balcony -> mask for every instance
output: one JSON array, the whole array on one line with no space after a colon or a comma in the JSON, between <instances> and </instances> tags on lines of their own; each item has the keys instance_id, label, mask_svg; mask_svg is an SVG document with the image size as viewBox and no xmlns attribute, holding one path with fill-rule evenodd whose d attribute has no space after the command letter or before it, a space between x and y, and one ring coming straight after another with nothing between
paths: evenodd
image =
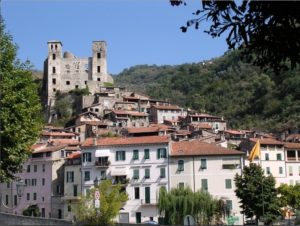
<instances>
[{"instance_id":1,"label":"balcony","mask_svg":"<svg viewBox=\"0 0 300 226\"><path fill-rule=\"evenodd\" d=\"M129 178L126 178L126 176L115 176L112 181L112 184L115 185L120 184L122 186L127 186L129 184L130 180Z\"/></svg>"},{"instance_id":2,"label":"balcony","mask_svg":"<svg viewBox=\"0 0 300 226\"><path fill-rule=\"evenodd\" d=\"M97 167L106 168L110 166L110 161L95 161L95 166Z\"/></svg>"}]
</instances>

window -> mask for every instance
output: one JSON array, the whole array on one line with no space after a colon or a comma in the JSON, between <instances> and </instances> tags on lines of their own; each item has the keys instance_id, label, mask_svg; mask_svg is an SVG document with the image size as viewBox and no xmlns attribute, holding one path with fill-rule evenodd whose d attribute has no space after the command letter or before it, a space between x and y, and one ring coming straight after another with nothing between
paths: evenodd
<instances>
[{"instance_id":1,"label":"window","mask_svg":"<svg viewBox=\"0 0 300 226\"><path fill-rule=\"evenodd\" d=\"M75 85L75 89L78 89L80 87L77 85Z\"/></svg>"},{"instance_id":2,"label":"window","mask_svg":"<svg viewBox=\"0 0 300 226\"><path fill-rule=\"evenodd\" d=\"M139 179L139 169L134 169L133 172L133 179Z\"/></svg>"},{"instance_id":3,"label":"window","mask_svg":"<svg viewBox=\"0 0 300 226\"><path fill-rule=\"evenodd\" d=\"M70 81L66 81L66 85L70 85Z\"/></svg>"},{"instance_id":4,"label":"window","mask_svg":"<svg viewBox=\"0 0 300 226\"><path fill-rule=\"evenodd\" d=\"M116 151L116 161L125 161L126 160L125 151Z\"/></svg>"},{"instance_id":5,"label":"window","mask_svg":"<svg viewBox=\"0 0 300 226\"><path fill-rule=\"evenodd\" d=\"M136 223L139 224L141 223L141 212L136 212Z\"/></svg>"},{"instance_id":6,"label":"window","mask_svg":"<svg viewBox=\"0 0 300 226\"><path fill-rule=\"evenodd\" d=\"M134 195L135 199L140 199L140 188L139 187L135 187L134 190Z\"/></svg>"},{"instance_id":7,"label":"window","mask_svg":"<svg viewBox=\"0 0 300 226\"><path fill-rule=\"evenodd\" d=\"M87 82L87 81L84 82L86 86Z\"/></svg>"},{"instance_id":8,"label":"window","mask_svg":"<svg viewBox=\"0 0 300 226\"><path fill-rule=\"evenodd\" d=\"M150 187L145 187L145 203L150 203Z\"/></svg>"},{"instance_id":9,"label":"window","mask_svg":"<svg viewBox=\"0 0 300 226\"><path fill-rule=\"evenodd\" d=\"M89 152L85 153L83 153L83 162L91 162L91 153Z\"/></svg>"},{"instance_id":10,"label":"window","mask_svg":"<svg viewBox=\"0 0 300 226\"><path fill-rule=\"evenodd\" d=\"M100 73L100 66L97 66L97 73Z\"/></svg>"},{"instance_id":11,"label":"window","mask_svg":"<svg viewBox=\"0 0 300 226\"><path fill-rule=\"evenodd\" d=\"M17 206L18 205L17 200L17 195L14 195L14 206Z\"/></svg>"},{"instance_id":12,"label":"window","mask_svg":"<svg viewBox=\"0 0 300 226\"><path fill-rule=\"evenodd\" d=\"M278 153L277 156L277 160L281 161L282 159L282 157L280 153Z\"/></svg>"},{"instance_id":13,"label":"window","mask_svg":"<svg viewBox=\"0 0 300 226\"><path fill-rule=\"evenodd\" d=\"M167 153L165 148L161 148L157 149L157 159L164 158L165 158L167 157Z\"/></svg>"},{"instance_id":14,"label":"window","mask_svg":"<svg viewBox=\"0 0 300 226\"><path fill-rule=\"evenodd\" d=\"M178 160L178 171L184 171L184 160Z\"/></svg>"},{"instance_id":15,"label":"window","mask_svg":"<svg viewBox=\"0 0 300 226\"><path fill-rule=\"evenodd\" d=\"M30 172L30 165L27 165L27 172Z\"/></svg>"},{"instance_id":16,"label":"window","mask_svg":"<svg viewBox=\"0 0 300 226\"><path fill-rule=\"evenodd\" d=\"M150 170L151 169L147 168L145 170L145 179L149 179L150 177Z\"/></svg>"},{"instance_id":17,"label":"window","mask_svg":"<svg viewBox=\"0 0 300 226\"><path fill-rule=\"evenodd\" d=\"M207 191L208 189L208 180L206 179L201 179L201 187L202 189Z\"/></svg>"},{"instance_id":18,"label":"window","mask_svg":"<svg viewBox=\"0 0 300 226\"><path fill-rule=\"evenodd\" d=\"M9 203L9 196L7 194L5 197L5 205L8 205Z\"/></svg>"},{"instance_id":19,"label":"window","mask_svg":"<svg viewBox=\"0 0 300 226\"><path fill-rule=\"evenodd\" d=\"M160 178L166 178L166 169L164 168L160 168Z\"/></svg>"},{"instance_id":20,"label":"window","mask_svg":"<svg viewBox=\"0 0 300 226\"><path fill-rule=\"evenodd\" d=\"M269 160L269 154L267 153L265 153L265 160Z\"/></svg>"},{"instance_id":21,"label":"window","mask_svg":"<svg viewBox=\"0 0 300 226\"><path fill-rule=\"evenodd\" d=\"M106 180L106 171L100 171L100 179L102 180Z\"/></svg>"},{"instance_id":22,"label":"window","mask_svg":"<svg viewBox=\"0 0 300 226\"><path fill-rule=\"evenodd\" d=\"M298 173L300 177L300 166L298 166Z\"/></svg>"},{"instance_id":23,"label":"window","mask_svg":"<svg viewBox=\"0 0 300 226\"><path fill-rule=\"evenodd\" d=\"M54 67L52 67L52 73L55 74L56 72L56 68Z\"/></svg>"},{"instance_id":24,"label":"window","mask_svg":"<svg viewBox=\"0 0 300 226\"><path fill-rule=\"evenodd\" d=\"M99 78L97 78L97 81L101 81L101 79Z\"/></svg>"},{"instance_id":25,"label":"window","mask_svg":"<svg viewBox=\"0 0 300 226\"><path fill-rule=\"evenodd\" d=\"M97 54L97 58L100 59L101 57L101 53L99 51Z\"/></svg>"},{"instance_id":26,"label":"window","mask_svg":"<svg viewBox=\"0 0 300 226\"><path fill-rule=\"evenodd\" d=\"M62 186L58 185L56 187L56 192L57 194L61 194L61 187Z\"/></svg>"},{"instance_id":27,"label":"window","mask_svg":"<svg viewBox=\"0 0 300 226\"><path fill-rule=\"evenodd\" d=\"M85 171L84 174L84 181L89 181L90 179L90 171Z\"/></svg>"},{"instance_id":28,"label":"window","mask_svg":"<svg viewBox=\"0 0 300 226\"><path fill-rule=\"evenodd\" d=\"M149 153L149 149L144 149L144 159L149 159L150 157Z\"/></svg>"},{"instance_id":29,"label":"window","mask_svg":"<svg viewBox=\"0 0 300 226\"><path fill-rule=\"evenodd\" d=\"M225 185L226 189L231 189L232 187L232 180L230 179L225 179Z\"/></svg>"},{"instance_id":30,"label":"window","mask_svg":"<svg viewBox=\"0 0 300 226\"><path fill-rule=\"evenodd\" d=\"M139 158L139 150L133 150L133 160L138 160Z\"/></svg>"},{"instance_id":31,"label":"window","mask_svg":"<svg viewBox=\"0 0 300 226\"><path fill-rule=\"evenodd\" d=\"M69 182L74 182L74 172L72 171L67 171L66 182L69 183L67 182L71 183Z\"/></svg>"},{"instance_id":32,"label":"window","mask_svg":"<svg viewBox=\"0 0 300 226\"><path fill-rule=\"evenodd\" d=\"M201 162L200 169L207 169L207 160L205 159L201 159Z\"/></svg>"},{"instance_id":33,"label":"window","mask_svg":"<svg viewBox=\"0 0 300 226\"><path fill-rule=\"evenodd\" d=\"M178 186L179 189L183 189L184 187L184 183L183 182L179 182L178 185Z\"/></svg>"},{"instance_id":34,"label":"window","mask_svg":"<svg viewBox=\"0 0 300 226\"><path fill-rule=\"evenodd\" d=\"M279 174L283 174L283 167L279 167Z\"/></svg>"},{"instance_id":35,"label":"window","mask_svg":"<svg viewBox=\"0 0 300 226\"><path fill-rule=\"evenodd\" d=\"M30 198L30 193L27 193L26 196L26 197L29 202Z\"/></svg>"},{"instance_id":36,"label":"window","mask_svg":"<svg viewBox=\"0 0 300 226\"><path fill-rule=\"evenodd\" d=\"M45 172L45 164L43 164L42 167L42 172Z\"/></svg>"},{"instance_id":37,"label":"window","mask_svg":"<svg viewBox=\"0 0 300 226\"><path fill-rule=\"evenodd\" d=\"M45 186L45 178L42 178L42 186Z\"/></svg>"},{"instance_id":38,"label":"window","mask_svg":"<svg viewBox=\"0 0 300 226\"><path fill-rule=\"evenodd\" d=\"M232 209L232 200L226 200L226 209L229 213Z\"/></svg>"},{"instance_id":39,"label":"window","mask_svg":"<svg viewBox=\"0 0 300 226\"><path fill-rule=\"evenodd\" d=\"M61 150L61 158L64 158L65 157L64 152L64 150Z\"/></svg>"},{"instance_id":40,"label":"window","mask_svg":"<svg viewBox=\"0 0 300 226\"><path fill-rule=\"evenodd\" d=\"M73 187L73 196L76 197L78 196L78 187L79 186L75 185Z\"/></svg>"},{"instance_id":41,"label":"window","mask_svg":"<svg viewBox=\"0 0 300 226\"><path fill-rule=\"evenodd\" d=\"M71 205L68 205L68 209L67 207L69 213L70 211L71 213Z\"/></svg>"},{"instance_id":42,"label":"window","mask_svg":"<svg viewBox=\"0 0 300 226\"><path fill-rule=\"evenodd\" d=\"M37 172L37 165L34 165L34 172Z\"/></svg>"},{"instance_id":43,"label":"window","mask_svg":"<svg viewBox=\"0 0 300 226\"><path fill-rule=\"evenodd\" d=\"M51 157L51 152L46 152L46 157Z\"/></svg>"},{"instance_id":44,"label":"window","mask_svg":"<svg viewBox=\"0 0 300 226\"><path fill-rule=\"evenodd\" d=\"M54 77L52 80L52 84L56 85L54 84L56 84L56 79Z\"/></svg>"},{"instance_id":45,"label":"window","mask_svg":"<svg viewBox=\"0 0 300 226\"><path fill-rule=\"evenodd\" d=\"M289 166L289 176L293 176L293 167L291 166Z\"/></svg>"},{"instance_id":46,"label":"window","mask_svg":"<svg viewBox=\"0 0 300 226\"><path fill-rule=\"evenodd\" d=\"M52 59L55 60L56 58L56 54L52 54Z\"/></svg>"},{"instance_id":47,"label":"window","mask_svg":"<svg viewBox=\"0 0 300 226\"><path fill-rule=\"evenodd\" d=\"M32 186L37 186L37 179L31 179L31 182Z\"/></svg>"},{"instance_id":48,"label":"window","mask_svg":"<svg viewBox=\"0 0 300 226\"><path fill-rule=\"evenodd\" d=\"M56 88L53 88L53 92L56 92Z\"/></svg>"},{"instance_id":49,"label":"window","mask_svg":"<svg viewBox=\"0 0 300 226\"><path fill-rule=\"evenodd\" d=\"M33 200L37 200L37 193L33 193Z\"/></svg>"},{"instance_id":50,"label":"window","mask_svg":"<svg viewBox=\"0 0 300 226\"><path fill-rule=\"evenodd\" d=\"M266 173L269 174L270 174L270 167L266 167Z\"/></svg>"}]
</instances>

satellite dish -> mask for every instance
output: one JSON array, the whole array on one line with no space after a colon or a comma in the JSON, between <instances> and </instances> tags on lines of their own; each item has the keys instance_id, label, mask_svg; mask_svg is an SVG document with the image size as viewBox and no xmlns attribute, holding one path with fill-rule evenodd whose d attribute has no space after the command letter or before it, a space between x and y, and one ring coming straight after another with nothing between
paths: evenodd
<instances>
[{"instance_id":1,"label":"satellite dish","mask_svg":"<svg viewBox=\"0 0 300 226\"><path fill-rule=\"evenodd\" d=\"M193 216L189 215L186 215L184 219L184 225L186 226L195 225L195 221Z\"/></svg>"}]
</instances>

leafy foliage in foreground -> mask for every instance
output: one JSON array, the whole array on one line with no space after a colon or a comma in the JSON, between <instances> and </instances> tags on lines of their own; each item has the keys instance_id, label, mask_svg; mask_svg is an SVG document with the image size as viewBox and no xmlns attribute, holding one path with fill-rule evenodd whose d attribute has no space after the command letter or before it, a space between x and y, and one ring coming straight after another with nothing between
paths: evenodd
<instances>
[{"instance_id":1,"label":"leafy foliage in foreground","mask_svg":"<svg viewBox=\"0 0 300 226\"><path fill-rule=\"evenodd\" d=\"M0 182L7 181L14 179L14 175L19 172L21 164L27 159L29 152L30 146L35 142L38 137L42 127L41 110L41 105L36 84L33 81L31 72L28 64L22 64L16 60L16 53L17 49L10 35L5 32L5 27L2 19L0 16L0 101L0 161Z\"/></svg>"},{"instance_id":2,"label":"leafy foliage in foreground","mask_svg":"<svg viewBox=\"0 0 300 226\"><path fill-rule=\"evenodd\" d=\"M87 225L108 226L114 224L114 219L119 213L119 211L125 201L126 202L128 200L128 196L125 192L121 192L121 188L119 184L117 185L112 185L112 182L109 180L103 180L97 188L100 192L100 206L99 213L97 213L97 209L94 206L94 198L95 188L89 190L87 196L83 196L80 202L77 207L76 212L76 216L79 221Z\"/></svg>"},{"instance_id":3,"label":"leafy foliage in foreground","mask_svg":"<svg viewBox=\"0 0 300 226\"><path fill-rule=\"evenodd\" d=\"M201 190L194 193L190 188L174 188L168 193L165 188L161 188L159 194L158 208L161 215L164 216L165 224L170 225L183 225L183 220L186 215L192 215L197 223L207 225L213 223L220 223L223 216L227 214L226 207L223 200L218 200L213 198L207 191Z\"/></svg>"},{"instance_id":4,"label":"leafy foliage in foreground","mask_svg":"<svg viewBox=\"0 0 300 226\"><path fill-rule=\"evenodd\" d=\"M248 129L259 129L274 130L286 127L300 125L300 72L299 67L293 70L285 71L278 75L275 75L272 70L267 69L263 70L248 63L241 59L239 51L227 52L224 56L209 61L197 64L186 64L174 66L153 66L141 65L126 69L115 78L115 83L120 86L125 86L134 91L142 92L156 99L166 99L173 103L202 112L223 116L229 121L229 126L233 128Z\"/></svg>"}]
</instances>

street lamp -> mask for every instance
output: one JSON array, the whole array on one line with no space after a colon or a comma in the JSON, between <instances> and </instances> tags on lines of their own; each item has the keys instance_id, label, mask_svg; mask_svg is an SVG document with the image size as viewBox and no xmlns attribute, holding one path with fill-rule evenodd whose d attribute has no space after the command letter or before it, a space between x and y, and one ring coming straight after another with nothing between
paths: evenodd
<instances>
[{"instance_id":1,"label":"street lamp","mask_svg":"<svg viewBox=\"0 0 300 226\"><path fill-rule=\"evenodd\" d=\"M20 199L24 194L24 190L26 186L26 185L22 179L20 180L16 183L17 195L19 199L19 203L18 204L20 203ZM14 207L10 207L4 204L2 198L2 193L0 193L0 206L2 205L7 209L13 210L16 206Z\"/></svg>"}]
</instances>

